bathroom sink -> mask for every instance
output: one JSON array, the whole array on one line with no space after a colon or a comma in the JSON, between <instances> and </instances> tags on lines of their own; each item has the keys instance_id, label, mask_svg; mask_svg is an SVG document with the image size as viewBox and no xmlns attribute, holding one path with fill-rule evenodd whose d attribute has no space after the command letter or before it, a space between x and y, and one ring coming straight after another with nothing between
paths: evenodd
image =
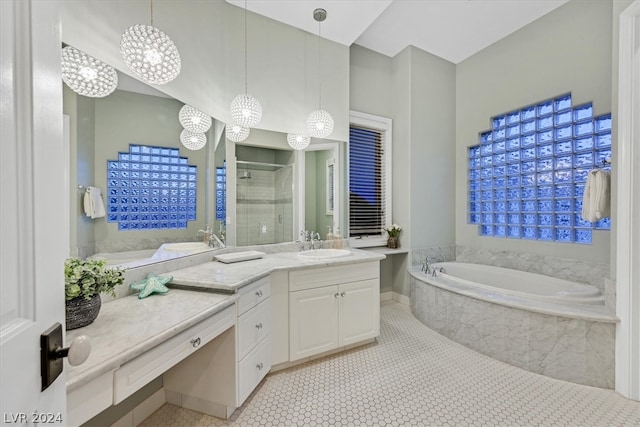
<instances>
[{"instance_id":1,"label":"bathroom sink","mask_svg":"<svg viewBox=\"0 0 640 427\"><path fill-rule=\"evenodd\" d=\"M338 258L347 256L351 255L351 251L346 249L315 249L297 253L297 256L301 258L318 260L319 259L327 259Z\"/></svg>"},{"instance_id":2,"label":"bathroom sink","mask_svg":"<svg viewBox=\"0 0 640 427\"><path fill-rule=\"evenodd\" d=\"M208 245L202 242L182 242L178 243L169 243L163 245L163 250L173 252L192 252L204 250L209 248Z\"/></svg>"}]
</instances>

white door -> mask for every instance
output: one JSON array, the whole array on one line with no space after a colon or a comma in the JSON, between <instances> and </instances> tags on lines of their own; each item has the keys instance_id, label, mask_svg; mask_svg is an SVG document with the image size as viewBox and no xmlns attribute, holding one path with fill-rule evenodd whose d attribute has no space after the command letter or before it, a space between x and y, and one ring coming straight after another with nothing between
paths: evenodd
<instances>
[{"instance_id":1,"label":"white door","mask_svg":"<svg viewBox=\"0 0 640 427\"><path fill-rule=\"evenodd\" d=\"M379 316L380 303L379 298L380 294L379 283L379 279L369 279L371 280L359 281L340 285L339 288L340 297L339 302L339 346L345 346L378 336L380 323Z\"/></svg>"},{"instance_id":2,"label":"white door","mask_svg":"<svg viewBox=\"0 0 640 427\"><path fill-rule=\"evenodd\" d=\"M0 106L1 116L0 177L0 269L1 273L0 324L0 356L1 378L0 410L3 424L26 425L49 422L65 425L66 392L64 372L46 391L41 391L39 335L56 322L64 323L64 260L69 250L68 219L66 215L68 203L68 185L65 180L67 166L63 149L62 92L60 73L60 5L58 1L2 0L0 4Z\"/></svg>"},{"instance_id":3,"label":"white door","mask_svg":"<svg viewBox=\"0 0 640 427\"><path fill-rule=\"evenodd\" d=\"M339 295L337 285L292 292L290 296L290 362L309 356L321 353L338 347L338 303Z\"/></svg>"}]
</instances>

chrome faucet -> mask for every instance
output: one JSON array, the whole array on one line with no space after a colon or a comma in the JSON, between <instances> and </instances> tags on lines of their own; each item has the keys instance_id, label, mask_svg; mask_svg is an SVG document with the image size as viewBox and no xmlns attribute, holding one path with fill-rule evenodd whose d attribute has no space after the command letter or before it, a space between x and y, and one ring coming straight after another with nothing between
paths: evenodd
<instances>
[{"instance_id":1,"label":"chrome faucet","mask_svg":"<svg viewBox=\"0 0 640 427\"><path fill-rule=\"evenodd\" d=\"M224 240L224 235L220 234L222 235L219 238L215 233L211 233L208 245L213 248L220 248L218 249L226 248L226 245Z\"/></svg>"},{"instance_id":2,"label":"chrome faucet","mask_svg":"<svg viewBox=\"0 0 640 427\"><path fill-rule=\"evenodd\" d=\"M431 273L430 272L429 258L427 257L425 257L425 259L422 263L421 271L425 272L427 274Z\"/></svg>"},{"instance_id":3,"label":"chrome faucet","mask_svg":"<svg viewBox=\"0 0 640 427\"><path fill-rule=\"evenodd\" d=\"M320 239L320 234L317 232L313 232L313 230L310 234L311 250L316 249L316 243L319 243L320 245L320 249L322 246L322 242Z\"/></svg>"}]
</instances>

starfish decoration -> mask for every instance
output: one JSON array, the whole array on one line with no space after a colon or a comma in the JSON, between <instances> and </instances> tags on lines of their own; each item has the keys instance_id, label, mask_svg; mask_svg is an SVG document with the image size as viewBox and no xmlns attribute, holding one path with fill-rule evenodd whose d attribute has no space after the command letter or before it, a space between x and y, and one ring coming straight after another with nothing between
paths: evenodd
<instances>
[{"instance_id":1,"label":"starfish decoration","mask_svg":"<svg viewBox=\"0 0 640 427\"><path fill-rule=\"evenodd\" d=\"M170 290L165 285L172 280L173 276L159 276L152 273L148 273L147 278L131 284L129 288L139 291L138 296L139 299L142 299L154 293L165 294Z\"/></svg>"}]
</instances>

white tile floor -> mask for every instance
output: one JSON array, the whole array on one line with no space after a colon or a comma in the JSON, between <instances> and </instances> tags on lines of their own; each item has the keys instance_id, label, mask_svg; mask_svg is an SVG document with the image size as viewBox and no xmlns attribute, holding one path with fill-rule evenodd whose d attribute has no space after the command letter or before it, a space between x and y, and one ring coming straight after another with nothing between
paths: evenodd
<instances>
[{"instance_id":1,"label":"white tile floor","mask_svg":"<svg viewBox=\"0 0 640 427\"><path fill-rule=\"evenodd\" d=\"M231 419L226 421L167 404L143 422L142 426L276 426L287 425L362 426L443 425L468 426L640 426L640 402L630 401L609 390L588 387L549 378L513 367L466 348L443 337L423 325L402 304L386 303L381 308L381 334L378 343L314 361L268 376L242 407L236 411Z\"/></svg>"}]
</instances>

